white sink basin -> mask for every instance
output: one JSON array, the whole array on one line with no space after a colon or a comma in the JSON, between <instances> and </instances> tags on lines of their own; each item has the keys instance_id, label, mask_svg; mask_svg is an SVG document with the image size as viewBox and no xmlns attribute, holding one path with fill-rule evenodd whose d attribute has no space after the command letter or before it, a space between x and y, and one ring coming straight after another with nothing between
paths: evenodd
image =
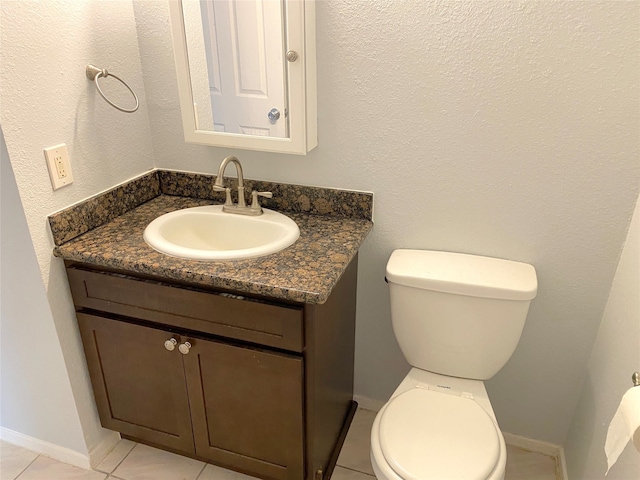
<instances>
[{"instance_id":1,"label":"white sink basin","mask_svg":"<svg viewBox=\"0 0 640 480\"><path fill-rule=\"evenodd\" d=\"M148 225L144 232L144 240L154 249L165 254L177 257L200 260L230 260L257 257L277 252L293 244L299 237L299 229L295 222L288 217L272 210L264 209L261 216L246 216L222 212L222 205L213 205L189 208L168 213L157 218Z\"/></svg>"}]
</instances>

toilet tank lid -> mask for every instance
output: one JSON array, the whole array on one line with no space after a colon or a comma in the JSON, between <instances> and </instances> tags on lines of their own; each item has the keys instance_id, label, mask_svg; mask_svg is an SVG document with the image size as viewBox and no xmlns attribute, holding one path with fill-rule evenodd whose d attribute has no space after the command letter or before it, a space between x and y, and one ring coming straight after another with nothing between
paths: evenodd
<instances>
[{"instance_id":1,"label":"toilet tank lid","mask_svg":"<svg viewBox=\"0 0 640 480\"><path fill-rule=\"evenodd\" d=\"M537 294L537 280L535 268L529 264L496 258L448 252L423 250L400 249L393 252L387 264L386 277L389 282L433 291L478 297L513 300L532 300Z\"/></svg>"}]
</instances>

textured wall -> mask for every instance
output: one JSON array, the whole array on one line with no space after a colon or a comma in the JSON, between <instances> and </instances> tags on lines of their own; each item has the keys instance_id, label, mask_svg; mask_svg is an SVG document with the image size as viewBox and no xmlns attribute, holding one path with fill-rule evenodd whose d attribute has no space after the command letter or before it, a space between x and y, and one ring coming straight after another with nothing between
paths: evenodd
<instances>
[{"instance_id":1,"label":"textured wall","mask_svg":"<svg viewBox=\"0 0 640 480\"><path fill-rule=\"evenodd\" d=\"M585 480L604 480L607 464L604 447L608 426L616 411L621 398L631 385L631 374L640 369L640 200L639 199L618 266L611 291L589 363L587 375L580 398L565 444L567 467L570 478ZM628 480L637 477L640 471L640 456L632 445L628 445L606 477L610 480Z\"/></svg>"},{"instance_id":2,"label":"textured wall","mask_svg":"<svg viewBox=\"0 0 640 480\"><path fill-rule=\"evenodd\" d=\"M361 252L355 390L362 396L383 402L409 369L395 343L390 324L384 266L391 251L398 247L427 248L475 253L531 262L538 270L540 285L520 345L508 366L487 385L503 430L561 444L569 425L638 192L640 170L638 106L640 75L637 33L640 22L637 2L415 2L322 0L317 2L319 146L305 157L237 151L250 178L375 191L376 225ZM212 173L229 150L183 144L166 2L88 1L59 0L48 2L1 2L0 120L89 449L101 438L61 261L51 258L52 245L45 215L156 166ZM106 105L83 75L89 61L123 76L141 96L143 107L134 115L123 114ZM76 182L52 193L41 148L67 142Z\"/></svg>"},{"instance_id":3,"label":"textured wall","mask_svg":"<svg viewBox=\"0 0 640 480\"><path fill-rule=\"evenodd\" d=\"M639 189L640 168L638 102L640 91L639 9L636 2L491 2L324 0L317 2L317 31L319 146L305 157L228 150L183 144L166 4L133 0L156 160L159 167L214 173L223 157L231 152L239 156L250 178L374 191L376 225L361 252L357 329L356 393L383 402L409 369L395 343L390 323L384 267L391 250L401 247L436 249L482 254L533 263L538 271L540 287L517 351L506 368L487 384L503 431L562 444L569 425Z\"/></svg>"},{"instance_id":4,"label":"textured wall","mask_svg":"<svg viewBox=\"0 0 640 480\"><path fill-rule=\"evenodd\" d=\"M2 427L19 433L86 454L87 451L73 397L70 383L48 304L45 290L40 281L40 272L3 137L0 130L0 178L1 182L0 213L2 220L0 239L2 266L0 280L0 290L2 297L0 302L1 358L1 405L0 418Z\"/></svg>"},{"instance_id":5,"label":"textured wall","mask_svg":"<svg viewBox=\"0 0 640 480\"><path fill-rule=\"evenodd\" d=\"M73 439L73 445L84 444L83 455L108 435L99 425L62 260L52 258L53 244L46 219L47 215L151 168L154 162L147 114L131 1L96 1L56 0L45 2L0 1L0 83L0 121L51 310L49 317L27 319L33 324L53 321L56 327L46 330L51 336L47 341L61 344L84 437ZM139 94L144 107L130 116L117 111L105 103L83 72L88 62L109 69L126 80ZM75 180L74 184L52 192L42 149L63 142L67 144ZM112 80L104 83L120 101L119 93ZM12 425L17 431L34 434L27 426ZM36 296L40 286L21 285ZM63 386L53 390L48 395L64 395ZM38 382L38 377L28 378L24 382ZM3 391L3 399L12 393ZM25 255L29 255L29 247L25 246ZM73 435L71 427L67 433Z\"/></svg>"}]
</instances>

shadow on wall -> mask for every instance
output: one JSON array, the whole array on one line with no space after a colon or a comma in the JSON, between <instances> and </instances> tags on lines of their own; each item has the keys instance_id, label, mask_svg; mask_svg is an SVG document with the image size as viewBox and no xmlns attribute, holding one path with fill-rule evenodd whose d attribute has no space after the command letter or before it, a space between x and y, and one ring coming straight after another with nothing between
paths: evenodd
<instances>
[{"instance_id":1,"label":"shadow on wall","mask_svg":"<svg viewBox=\"0 0 640 480\"><path fill-rule=\"evenodd\" d=\"M595 399L595 389L593 380L589 374L585 379L581 395L581 400L575 411L581 411L581 422L580 435L575 437L580 443L580 445L572 445L571 449L564 449L567 456L567 463L573 467L571 471L571 477L577 479L586 479L590 473L591 478L603 478L607 468L607 463L604 448L606 434L606 430L598 427L596 418L597 414ZM571 453L589 452L598 451L597 459L591 458L588 462L580 458L570 458ZM594 473L593 463L597 464L597 469L601 476L593 477ZM598 435L599 432L604 432L604 435ZM588 418L588 426L586 423Z\"/></svg>"},{"instance_id":2,"label":"shadow on wall","mask_svg":"<svg viewBox=\"0 0 640 480\"><path fill-rule=\"evenodd\" d=\"M71 457L83 459L88 454L61 348L42 280L15 179L3 136L0 129L1 193L0 209L2 222L0 246L2 268L0 278L0 288L2 295L0 306L0 316L2 333L0 350L2 367L1 384L2 410L0 415L3 439L15 443L30 442L45 450L53 445L72 450ZM25 348L26 339L30 348Z\"/></svg>"}]
</instances>

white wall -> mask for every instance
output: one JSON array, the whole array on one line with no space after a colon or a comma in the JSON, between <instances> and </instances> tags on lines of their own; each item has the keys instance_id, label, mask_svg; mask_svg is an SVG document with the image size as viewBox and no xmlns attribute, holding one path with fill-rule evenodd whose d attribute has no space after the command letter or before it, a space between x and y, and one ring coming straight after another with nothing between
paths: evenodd
<instances>
[{"instance_id":1,"label":"white wall","mask_svg":"<svg viewBox=\"0 0 640 480\"><path fill-rule=\"evenodd\" d=\"M0 424L4 434L15 432L73 450L87 454L78 414L72 393L69 379L44 288L42 284L38 265L3 137L0 130L0 160L1 164L0 213L2 224L0 236L0 255L2 259L0 279L0 323L1 399Z\"/></svg>"},{"instance_id":2,"label":"white wall","mask_svg":"<svg viewBox=\"0 0 640 480\"><path fill-rule=\"evenodd\" d=\"M304 157L237 151L249 178L375 191L376 227L362 250L359 289L356 376L356 393L383 402L408 369L395 343L390 324L383 268L392 249L401 247L428 248L475 253L531 262L538 270L540 285L519 348L509 364L488 386L503 430L561 444L581 390L582 380L639 191L639 48L635 37L640 21L634 2L473 2L360 0L356 2L322 0L317 2L319 147ZM183 144L166 3L155 1L91 1L59 0L48 2L0 2L1 123L88 449L102 439L61 260L51 258L51 244L46 215L155 166L213 173L228 150ZM88 62L106 67L127 80L141 97L142 109L131 116L118 112L102 101L83 74ZM76 183L52 193L41 149L62 142L68 145Z\"/></svg>"},{"instance_id":3,"label":"white wall","mask_svg":"<svg viewBox=\"0 0 640 480\"><path fill-rule=\"evenodd\" d=\"M619 261L612 288L588 366L588 372L565 444L567 467L570 479L604 479L607 465L604 447L608 426L614 415L622 396L631 385L631 374L640 369L640 201L639 197L623 251ZM640 454L630 445L629 444L605 478L611 480L626 480L639 477L640 471Z\"/></svg>"},{"instance_id":4,"label":"white wall","mask_svg":"<svg viewBox=\"0 0 640 480\"><path fill-rule=\"evenodd\" d=\"M40 342L58 343L62 349L84 438L73 438L69 445L80 453L90 452L111 436L99 424L62 260L51 257L53 245L46 217L51 213L150 169L154 163L133 12L130 1L97 1L56 0L46 2L0 1L0 105L0 120L17 185L50 307L50 313L30 314L23 320L31 325L53 324L41 327ZM105 103L85 75L85 67L89 62L108 69L126 80L139 95L143 106L138 112L128 115L117 111ZM67 144L75 180L74 184L52 192L42 149L63 142ZM21 285L28 295L38 296L41 284ZM3 390L3 403L18 401L12 391ZM9 427L19 431L31 432L30 425L18 422ZM27 376L25 382L34 383L33 388L40 389L38 376ZM106 79L105 88L113 90L113 79ZM10 207L19 215L19 204Z\"/></svg>"},{"instance_id":5,"label":"white wall","mask_svg":"<svg viewBox=\"0 0 640 480\"><path fill-rule=\"evenodd\" d=\"M440 249L500 257L532 263L538 271L540 287L519 346L507 367L487 384L502 428L511 433L562 444L568 428L639 189L640 162L639 143L640 53L636 36L640 22L638 6L632 2L454 2L440 1L322 0L317 2L319 146L305 157L236 151L249 178L374 191L376 227L361 251L356 354L356 393L382 402L409 370L393 338L383 269L391 251L400 247ZM228 150L183 144L166 4L133 0L157 167L214 173Z\"/></svg>"}]
</instances>

